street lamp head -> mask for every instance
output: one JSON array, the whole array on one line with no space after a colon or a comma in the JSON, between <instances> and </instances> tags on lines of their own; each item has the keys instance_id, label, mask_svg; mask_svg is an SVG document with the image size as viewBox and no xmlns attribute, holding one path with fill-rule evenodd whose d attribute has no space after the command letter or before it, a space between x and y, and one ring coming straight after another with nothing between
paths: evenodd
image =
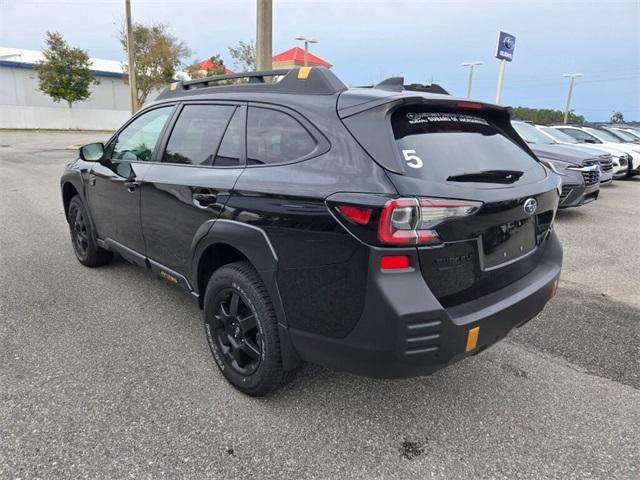
<instances>
[{"instance_id":1,"label":"street lamp head","mask_svg":"<svg viewBox=\"0 0 640 480\"><path fill-rule=\"evenodd\" d=\"M562 76L566 78L573 77L581 77L585 75L581 73L573 73L571 74L563 74Z\"/></svg>"},{"instance_id":2,"label":"street lamp head","mask_svg":"<svg viewBox=\"0 0 640 480\"><path fill-rule=\"evenodd\" d=\"M479 61L475 61L471 62L465 62L461 64L464 66L476 66L483 65L483 62Z\"/></svg>"},{"instance_id":3,"label":"street lamp head","mask_svg":"<svg viewBox=\"0 0 640 480\"><path fill-rule=\"evenodd\" d=\"M314 39L308 38L304 36L299 36L295 39L299 41L304 41L308 43L318 43L318 41Z\"/></svg>"}]
</instances>

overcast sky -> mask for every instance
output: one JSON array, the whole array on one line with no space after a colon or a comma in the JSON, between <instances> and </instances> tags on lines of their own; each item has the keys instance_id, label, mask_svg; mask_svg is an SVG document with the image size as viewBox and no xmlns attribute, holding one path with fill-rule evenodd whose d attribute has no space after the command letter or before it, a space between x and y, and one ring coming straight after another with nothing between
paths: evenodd
<instances>
[{"instance_id":1,"label":"overcast sky","mask_svg":"<svg viewBox=\"0 0 640 480\"><path fill-rule=\"evenodd\" d=\"M640 120L640 0L576 1L549 0L483 1L356 0L294 1L274 0L274 54L296 45L295 37L302 34L320 40L311 50L335 65L333 70L348 84L364 84L397 74L404 75L407 82L428 82L432 79L457 96L466 94L466 71L460 64L465 61L484 61L476 71L473 96L481 100L494 101L498 62L493 56L498 30L507 31L517 37L514 61L507 65L502 103L517 106L563 109L568 83L561 74L579 72L586 76L577 80L572 107L590 120L607 120L614 110L623 112L626 120ZM41 50L46 29L57 30L73 45L85 49L94 57L118 60L125 59L116 37L124 16L124 0L0 0L0 46ZM195 51L194 59L201 59L219 53L231 67L227 46L255 37L255 0L131 0L134 20L142 23L161 22L169 24L175 34Z\"/></svg>"}]
</instances>

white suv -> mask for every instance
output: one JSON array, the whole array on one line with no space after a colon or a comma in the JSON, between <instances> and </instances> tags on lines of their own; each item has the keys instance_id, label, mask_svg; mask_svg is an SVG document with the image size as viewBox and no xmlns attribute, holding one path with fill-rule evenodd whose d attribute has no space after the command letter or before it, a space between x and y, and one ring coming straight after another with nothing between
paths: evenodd
<instances>
[{"instance_id":1,"label":"white suv","mask_svg":"<svg viewBox=\"0 0 640 480\"><path fill-rule=\"evenodd\" d=\"M627 176L633 176L640 173L640 145L636 144L623 142L616 136L604 130L587 126L557 125L553 127L573 137L581 143L585 143L591 145L606 146L620 149L630 156L629 165Z\"/></svg>"},{"instance_id":2,"label":"white suv","mask_svg":"<svg viewBox=\"0 0 640 480\"><path fill-rule=\"evenodd\" d=\"M578 145L611 155L613 167L613 179L621 178L627 175L630 156L619 148L611 147L601 144L582 143L573 137L563 132L556 128L542 125L536 125L537 129L556 143L574 145Z\"/></svg>"}]
</instances>

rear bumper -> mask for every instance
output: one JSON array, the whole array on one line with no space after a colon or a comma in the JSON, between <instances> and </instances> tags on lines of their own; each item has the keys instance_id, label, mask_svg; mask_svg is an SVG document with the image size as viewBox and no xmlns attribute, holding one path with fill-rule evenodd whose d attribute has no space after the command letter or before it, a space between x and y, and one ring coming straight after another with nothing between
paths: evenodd
<instances>
[{"instance_id":1,"label":"rear bumper","mask_svg":"<svg viewBox=\"0 0 640 480\"><path fill-rule=\"evenodd\" d=\"M379 253L372 251L370 260L367 298L362 318L350 334L343 338L330 338L293 329L289 330L291 340L302 359L331 368L377 378L396 378L426 375L468 356L475 354L505 337L512 329L525 323L538 314L553 295L554 285L560 274L562 259L562 247L553 231L544 245L545 250L537 267L526 276L504 288L473 301L445 309L431 293L419 270L385 273L379 270ZM465 352L469 329L480 327L476 349Z\"/></svg>"}]
</instances>

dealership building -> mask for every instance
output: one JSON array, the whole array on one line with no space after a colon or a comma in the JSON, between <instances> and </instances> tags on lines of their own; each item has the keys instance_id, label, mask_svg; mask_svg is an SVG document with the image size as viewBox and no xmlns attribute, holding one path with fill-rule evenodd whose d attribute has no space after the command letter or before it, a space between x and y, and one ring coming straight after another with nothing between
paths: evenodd
<instances>
[{"instance_id":1,"label":"dealership building","mask_svg":"<svg viewBox=\"0 0 640 480\"><path fill-rule=\"evenodd\" d=\"M34 68L36 62L43 60L43 54L39 51L0 47L0 129L70 129L93 130L115 130L130 117L130 103L128 87L121 63L117 61L91 58L91 68L100 83L91 87L91 96L88 100L75 103L70 109L65 101L57 103L39 90L37 74ZM273 56L273 68L290 68L303 65L304 59L304 50L295 47ZM309 65L331 67L329 63L309 52L307 60ZM186 76L181 72L180 78Z\"/></svg>"},{"instance_id":2,"label":"dealership building","mask_svg":"<svg viewBox=\"0 0 640 480\"><path fill-rule=\"evenodd\" d=\"M92 94L88 100L76 103L70 109L65 101L57 103L38 89L38 78L33 65L44 58L40 51L0 47L0 128L37 129L64 129L113 130L122 124L130 115L128 87L124 77L121 62L92 58L92 70L100 83L91 87Z\"/></svg>"}]
</instances>

